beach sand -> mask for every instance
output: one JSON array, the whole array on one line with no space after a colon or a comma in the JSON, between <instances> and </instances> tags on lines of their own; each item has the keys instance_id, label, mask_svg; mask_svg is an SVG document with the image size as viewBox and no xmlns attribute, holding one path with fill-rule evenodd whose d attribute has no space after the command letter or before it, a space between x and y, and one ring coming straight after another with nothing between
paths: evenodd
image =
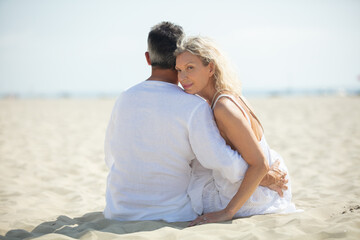
<instances>
[{"instance_id":1,"label":"beach sand","mask_svg":"<svg viewBox=\"0 0 360 240\"><path fill-rule=\"evenodd\" d=\"M106 127L115 99L86 100L66 99L39 100L7 99L0 100L0 239L167 239L330 239L334 238L347 239L360 239L360 97L328 97L292 97L248 98L264 126L267 140L272 148L282 155L289 169L292 180L293 200L297 207L305 212L284 215L274 214L248 217L221 223L204 225L187 228L187 222L175 223L167 223L160 221L122 222L106 220L101 213L105 204L105 191L107 171L104 161L103 146Z\"/></svg>"}]
</instances>

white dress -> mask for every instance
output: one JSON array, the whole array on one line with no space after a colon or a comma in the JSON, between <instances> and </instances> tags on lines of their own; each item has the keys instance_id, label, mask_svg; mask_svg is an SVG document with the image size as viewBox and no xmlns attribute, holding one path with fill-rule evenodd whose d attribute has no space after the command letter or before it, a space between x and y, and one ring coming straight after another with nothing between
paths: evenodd
<instances>
[{"instance_id":1,"label":"white dress","mask_svg":"<svg viewBox=\"0 0 360 240\"><path fill-rule=\"evenodd\" d=\"M194 162L192 168L193 166L191 185L189 188L189 194L193 201L193 207L198 214L207 213L221 210L225 208L238 190L242 180L234 184L230 182L224 177L216 172L206 169L198 162ZM288 213L296 211L295 205L291 202L292 195L291 192L291 185L288 171L283 160L279 154L272 150L270 148L267 143L264 134L259 143L268 161L269 167L278 160L281 162L279 168L287 173L288 185L287 183L288 189L284 192L284 196L280 197L277 192L273 191L266 187L259 186L252 195L236 214L234 217L241 217L261 214L276 213ZM233 100L245 115L250 123L250 119L246 112L231 95L222 94L214 101L213 108L221 97L227 97ZM201 202L199 201L201 197Z\"/></svg>"}]
</instances>

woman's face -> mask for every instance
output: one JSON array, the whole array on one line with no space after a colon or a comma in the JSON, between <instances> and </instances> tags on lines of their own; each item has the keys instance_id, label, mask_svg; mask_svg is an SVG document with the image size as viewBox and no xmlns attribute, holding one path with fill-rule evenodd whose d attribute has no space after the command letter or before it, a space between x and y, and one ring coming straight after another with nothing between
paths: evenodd
<instances>
[{"instance_id":1,"label":"woman's face","mask_svg":"<svg viewBox=\"0 0 360 240\"><path fill-rule=\"evenodd\" d=\"M178 79L185 91L190 94L198 94L208 87L213 82L209 80L213 74L213 64L211 63L206 66L205 67L199 57L188 52L184 52L177 56L176 61L176 65L175 69L177 70L178 74Z\"/></svg>"}]
</instances>

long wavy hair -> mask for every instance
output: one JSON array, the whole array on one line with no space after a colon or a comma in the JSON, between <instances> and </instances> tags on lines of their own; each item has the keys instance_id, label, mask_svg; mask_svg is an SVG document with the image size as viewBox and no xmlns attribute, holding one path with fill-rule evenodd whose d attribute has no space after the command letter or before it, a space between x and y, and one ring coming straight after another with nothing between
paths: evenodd
<instances>
[{"instance_id":1,"label":"long wavy hair","mask_svg":"<svg viewBox=\"0 0 360 240\"><path fill-rule=\"evenodd\" d=\"M259 124L264 132L263 126L253 111L251 106L247 102L244 98L241 97L241 83L235 70L235 67L230 63L228 59L216 44L214 41L205 37L197 36L195 37L190 37L179 40L177 44L177 48L174 53L176 57L177 56L187 51L188 52L199 57L205 67L211 62L213 63L215 68L215 72L212 78L213 79L215 88L217 92L222 92L226 91L231 93L237 95L241 100L248 108L250 113L255 119Z\"/></svg>"},{"instance_id":2,"label":"long wavy hair","mask_svg":"<svg viewBox=\"0 0 360 240\"><path fill-rule=\"evenodd\" d=\"M205 67L211 62L214 64L215 70L213 77L215 88L218 92L223 91L228 91L234 93L239 96L241 96L241 83L235 70L234 66L230 63L228 59L225 55L220 49L214 41L206 37L197 36L193 37L188 37L183 39L178 42L176 50L174 54L177 56L184 52L188 52L199 57Z\"/></svg>"}]
</instances>

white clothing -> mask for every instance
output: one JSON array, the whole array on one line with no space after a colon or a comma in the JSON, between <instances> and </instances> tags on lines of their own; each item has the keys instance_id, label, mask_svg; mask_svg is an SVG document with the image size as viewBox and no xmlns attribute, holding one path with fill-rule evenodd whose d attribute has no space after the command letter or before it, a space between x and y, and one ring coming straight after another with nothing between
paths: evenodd
<instances>
[{"instance_id":1,"label":"white clothing","mask_svg":"<svg viewBox=\"0 0 360 240\"><path fill-rule=\"evenodd\" d=\"M189 195L192 197L193 207L198 214L207 213L221 210L225 208L238 190L245 174L243 174L241 180L235 183L229 181L221 175L204 168L200 163L196 162L193 165L191 181L189 188ZM252 195L236 214L234 217L241 217L259 214L276 213L287 213L296 211L295 205L290 201L292 200L290 179L288 179L288 190L284 191L284 195L282 199L277 192L273 191L266 187L259 186ZM279 168L287 173L287 178L289 178L289 174L282 158L274 151L270 149L263 135L259 143L267 159L270 167L276 160L280 160L280 164ZM242 107L231 95L222 94L214 101L213 108L221 97L227 97L232 99L245 115L250 125L251 123L249 117Z\"/></svg>"},{"instance_id":2,"label":"white clothing","mask_svg":"<svg viewBox=\"0 0 360 240\"><path fill-rule=\"evenodd\" d=\"M197 215L193 208L187 192L191 174L191 164L195 158L207 169L214 169L217 174L230 183L238 182L244 174L248 165L242 160L240 155L229 147L221 136L214 121L212 112L208 104L202 99L196 96L185 93L181 88L173 84L157 81L144 81L122 93L115 104L107 130L105 142L105 162L110 170L107 181L105 218L127 221L146 220L164 220L169 222L180 221L189 221L195 219Z\"/></svg>"}]
</instances>

